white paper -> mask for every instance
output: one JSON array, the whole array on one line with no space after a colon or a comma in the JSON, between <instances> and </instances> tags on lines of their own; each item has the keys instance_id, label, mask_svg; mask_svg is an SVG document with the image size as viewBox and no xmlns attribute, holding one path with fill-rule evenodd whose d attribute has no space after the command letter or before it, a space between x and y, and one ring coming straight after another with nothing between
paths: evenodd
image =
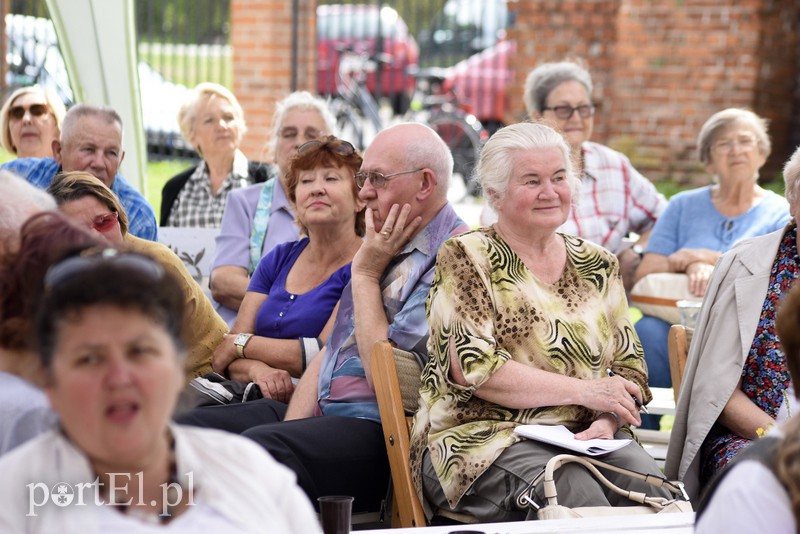
<instances>
[{"instance_id":1,"label":"white paper","mask_svg":"<svg viewBox=\"0 0 800 534\"><path fill-rule=\"evenodd\" d=\"M619 449L631 443L632 439L600 439L578 440L572 432L562 425L522 425L515 428L515 432L521 436L561 447L592 456L602 455Z\"/></svg>"}]
</instances>

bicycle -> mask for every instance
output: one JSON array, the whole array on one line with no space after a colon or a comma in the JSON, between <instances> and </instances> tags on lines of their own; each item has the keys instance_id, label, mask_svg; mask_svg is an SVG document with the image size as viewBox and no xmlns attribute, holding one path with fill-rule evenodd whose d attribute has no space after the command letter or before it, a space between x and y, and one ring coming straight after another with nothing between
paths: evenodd
<instances>
[{"instance_id":1,"label":"bicycle","mask_svg":"<svg viewBox=\"0 0 800 534\"><path fill-rule=\"evenodd\" d=\"M363 150L372 138L387 125L395 121L415 122L426 124L436 131L449 147L454 159L454 174L460 175L469 194L479 197L479 188L476 181L472 180L472 173L480 155L480 150L490 135L478 119L459 104L454 92L443 90L446 73L444 69L432 68L408 72L415 79L414 90L408 111L396 120L385 117L388 106L382 107L368 89L366 83L368 74L377 70L379 64L387 64L392 60L382 56L376 56L356 51L350 47L341 47L337 83L337 94L330 102L331 110L336 118L339 135Z\"/></svg>"}]
</instances>

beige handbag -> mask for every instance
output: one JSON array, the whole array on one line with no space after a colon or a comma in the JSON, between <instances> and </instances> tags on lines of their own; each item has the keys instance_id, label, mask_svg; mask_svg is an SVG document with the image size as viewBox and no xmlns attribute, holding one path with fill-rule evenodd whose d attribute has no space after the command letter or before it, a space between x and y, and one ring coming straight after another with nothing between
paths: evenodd
<instances>
[{"instance_id":1,"label":"beige handbag","mask_svg":"<svg viewBox=\"0 0 800 534\"><path fill-rule=\"evenodd\" d=\"M537 507L537 519L555 519L640 514L668 513L677 512L693 512L692 506L681 482L669 480L659 476L639 473L635 471L611 465L593 458L568 454L561 454L550 459L542 472L517 501L521 504ZM558 504L554 473L560 466L572 462L581 464L606 487L618 494L640 504L640 506L607 506L570 508ZM676 496L672 499L661 497L650 497L645 494L622 489L610 481L597 469L600 467L644 481L652 486L667 489ZM534 489L543 476L545 507L539 507L531 498Z\"/></svg>"},{"instance_id":2,"label":"beige handbag","mask_svg":"<svg viewBox=\"0 0 800 534\"><path fill-rule=\"evenodd\" d=\"M689 282L688 275L681 273L653 273L644 277L635 284L631 291L630 298L631 303L645 315L652 316L663 320L670 324L681 324L681 316L676 302L683 300L691 300L700 301L700 299L689 291Z\"/></svg>"}]
</instances>

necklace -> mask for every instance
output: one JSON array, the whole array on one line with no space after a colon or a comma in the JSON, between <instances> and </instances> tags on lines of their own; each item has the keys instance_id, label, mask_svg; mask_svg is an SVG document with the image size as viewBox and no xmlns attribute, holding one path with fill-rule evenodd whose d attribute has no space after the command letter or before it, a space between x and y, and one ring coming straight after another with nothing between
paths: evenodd
<instances>
[{"instance_id":1,"label":"necklace","mask_svg":"<svg viewBox=\"0 0 800 534\"><path fill-rule=\"evenodd\" d=\"M163 494L164 500L162 506L161 513L152 510L144 506L145 503L116 502L113 495L109 495L106 489L104 493L108 500L109 505L121 513L133 517L147 524L168 524L174 517L174 513L181 502L175 499L176 495L184 495L183 488L178 480L175 453L175 446L173 434L169 431L169 456L168 479L166 486L161 486L166 489ZM151 505L155 505L157 501L151 501Z\"/></svg>"}]
</instances>

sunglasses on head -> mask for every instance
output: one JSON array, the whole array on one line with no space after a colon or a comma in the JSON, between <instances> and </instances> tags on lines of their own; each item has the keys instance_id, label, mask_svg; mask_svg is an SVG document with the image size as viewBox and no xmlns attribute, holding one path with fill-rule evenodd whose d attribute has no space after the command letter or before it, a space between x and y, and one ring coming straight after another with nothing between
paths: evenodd
<instances>
[{"instance_id":1,"label":"sunglasses on head","mask_svg":"<svg viewBox=\"0 0 800 534\"><path fill-rule=\"evenodd\" d=\"M110 212L110 213L96 217L92 222L91 225L92 228L97 231L103 233L111 229L119 220L119 216L117 212Z\"/></svg>"},{"instance_id":2,"label":"sunglasses on head","mask_svg":"<svg viewBox=\"0 0 800 534\"><path fill-rule=\"evenodd\" d=\"M327 149L336 154L347 157L356 154L356 149L352 144L344 140L339 139L333 136L329 136L323 139L315 139L308 141L297 148L298 155L316 149Z\"/></svg>"},{"instance_id":3,"label":"sunglasses on head","mask_svg":"<svg viewBox=\"0 0 800 534\"><path fill-rule=\"evenodd\" d=\"M67 281L79 273L103 263L116 265L125 269L146 275L154 282L160 281L165 275L164 269L152 259L146 256L134 253L124 253L112 248L91 249L77 256L70 257L55 264L49 268L44 279L44 288L48 290Z\"/></svg>"},{"instance_id":4,"label":"sunglasses on head","mask_svg":"<svg viewBox=\"0 0 800 534\"><path fill-rule=\"evenodd\" d=\"M34 117L39 117L49 112L49 107L45 104L34 104L26 108L26 107L20 105L14 106L9 109L9 117L15 120L21 120L27 111Z\"/></svg>"}]
</instances>

